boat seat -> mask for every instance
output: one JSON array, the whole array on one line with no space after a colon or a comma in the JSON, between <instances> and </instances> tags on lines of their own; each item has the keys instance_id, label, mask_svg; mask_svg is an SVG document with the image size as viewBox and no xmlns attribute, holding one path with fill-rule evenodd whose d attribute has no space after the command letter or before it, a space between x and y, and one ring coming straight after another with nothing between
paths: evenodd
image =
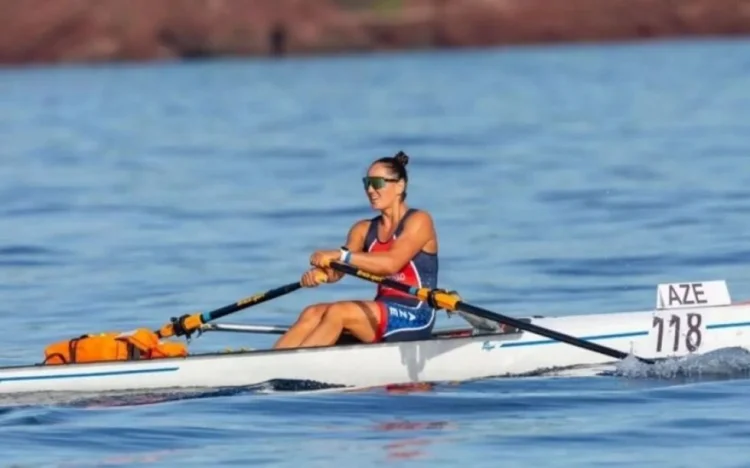
<instances>
[{"instance_id":1,"label":"boat seat","mask_svg":"<svg viewBox=\"0 0 750 468\"><path fill-rule=\"evenodd\" d=\"M341 335L337 342L336 342L334 346L343 345L359 344L363 344L361 340L360 340L354 336L346 332L345 332L341 334Z\"/></svg>"}]
</instances>

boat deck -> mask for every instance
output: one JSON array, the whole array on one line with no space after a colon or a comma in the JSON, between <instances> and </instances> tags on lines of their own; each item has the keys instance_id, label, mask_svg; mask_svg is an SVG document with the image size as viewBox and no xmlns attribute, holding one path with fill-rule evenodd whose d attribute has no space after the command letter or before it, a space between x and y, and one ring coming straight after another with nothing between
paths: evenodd
<instances>
[{"instance_id":1,"label":"boat deck","mask_svg":"<svg viewBox=\"0 0 750 468\"><path fill-rule=\"evenodd\" d=\"M520 336L523 332L517 329L499 325L495 330L481 330L470 327L460 327L443 329L434 331L430 340L454 340L475 337L497 337ZM203 358L246 355L255 355L284 352L296 352L321 348L302 348L279 350L269 348L253 349L242 348L234 350L226 350L205 352L190 354L186 357L175 357L158 359L159 362L165 362L195 358ZM64 368L72 365L79 366L95 365L104 363L113 365L124 364L131 364L136 361L108 361L104 362L98 362L52 365L48 365L41 363L0 366L0 372L28 368L39 368L43 367L54 368ZM344 333L337 343L332 346L337 348L344 347L376 347L394 344L393 342L373 343L364 343L348 333ZM234 328L226 329L219 324L205 326L205 330L216 331L229 331L239 333L252 333L242 329L240 325L235 325ZM153 362L158 360L147 360L145 362ZM282 329L285 327L268 327ZM530 321L530 319L523 319L523 321Z\"/></svg>"}]
</instances>

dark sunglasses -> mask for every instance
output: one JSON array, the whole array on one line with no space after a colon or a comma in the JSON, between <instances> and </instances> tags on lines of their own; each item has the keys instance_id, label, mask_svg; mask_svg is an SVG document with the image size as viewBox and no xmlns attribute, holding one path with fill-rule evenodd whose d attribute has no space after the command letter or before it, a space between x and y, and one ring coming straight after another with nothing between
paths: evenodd
<instances>
[{"instance_id":1,"label":"dark sunglasses","mask_svg":"<svg viewBox=\"0 0 750 468\"><path fill-rule=\"evenodd\" d=\"M362 179L365 191L369 187L367 186L372 186L373 189L378 190L384 188L388 182L397 182L401 179L388 178L382 177L373 177L367 176Z\"/></svg>"}]
</instances>

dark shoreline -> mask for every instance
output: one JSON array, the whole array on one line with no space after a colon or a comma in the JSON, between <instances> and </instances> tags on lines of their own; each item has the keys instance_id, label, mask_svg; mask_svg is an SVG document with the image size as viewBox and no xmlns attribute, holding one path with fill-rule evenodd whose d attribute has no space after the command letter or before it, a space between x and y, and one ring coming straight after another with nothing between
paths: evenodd
<instances>
[{"instance_id":1,"label":"dark shoreline","mask_svg":"<svg viewBox=\"0 0 750 468\"><path fill-rule=\"evenodd\" d=\"M346 0L0 0L0 65L118 62L203 59L216 57L315 56L405 50L453 49L524 45L642 42L650 40L704 38L714 39L750 36L750 0L374 0L369 2Z\"/></svg>"}]
</instances>

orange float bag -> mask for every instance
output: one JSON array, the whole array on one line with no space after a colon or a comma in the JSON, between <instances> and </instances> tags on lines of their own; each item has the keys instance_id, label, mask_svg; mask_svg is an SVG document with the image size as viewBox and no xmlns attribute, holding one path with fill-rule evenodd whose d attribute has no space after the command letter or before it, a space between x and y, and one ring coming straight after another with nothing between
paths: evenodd
<instances>
[{"instance_id":1,"label":"orange float bag","mask_svg":"<svg viewBox=\"0 0 750 468\"><path fill-rule=\"evenodd\" d=\"M93 335L83 335L79 337L54 343L45 348L45 357L44 364L50 365L94 362L144 360L172 357L183 357L188 355L187 347L184 343L168 342L161 342L157 334L149 329L142 328L133 331L124 333L116 332L109 332Z\"/></svg>"}]
</instances>

